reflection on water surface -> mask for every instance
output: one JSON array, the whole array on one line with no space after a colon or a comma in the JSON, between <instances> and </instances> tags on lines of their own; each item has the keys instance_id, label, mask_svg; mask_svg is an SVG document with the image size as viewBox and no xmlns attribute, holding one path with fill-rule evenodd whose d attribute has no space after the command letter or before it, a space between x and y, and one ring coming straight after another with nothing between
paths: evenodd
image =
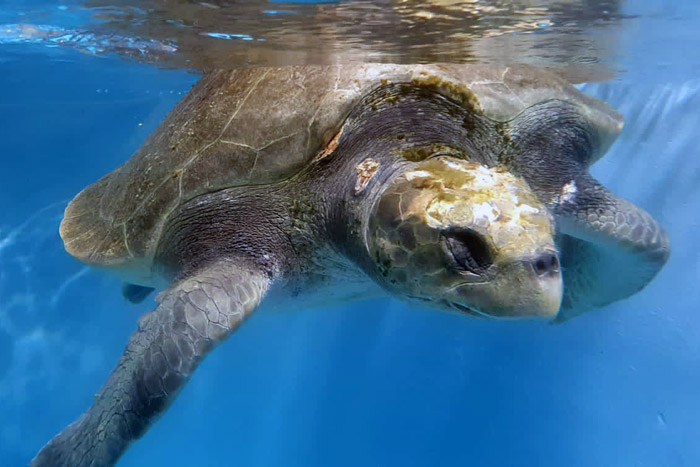
<instances>
[{"instance_id":1,"label":"reflection on water surface","mask_svg":"<svg viewBox=\"0 0 700 467\"><path fill-rule=\"evenodd\" d=\"M559 1L455 1L451 0L403 1L391 0L332 2L271 2L249 1L172 2L164 0L123 1L89 0L57 11L35 11L24 14L22 20L0 28L0 42L24 40L44 41L52 45L70 45L90 53L116 52L170 67L204 69L238 66L363 62L425 63L434 62L527 63L567 69L580 75L577 80L606 77L605 69L615 70L615 34L622 17L619 0ZM61 15L80 14L87 19L78 29L38 25Z\"/></svg>"}]
</instances>

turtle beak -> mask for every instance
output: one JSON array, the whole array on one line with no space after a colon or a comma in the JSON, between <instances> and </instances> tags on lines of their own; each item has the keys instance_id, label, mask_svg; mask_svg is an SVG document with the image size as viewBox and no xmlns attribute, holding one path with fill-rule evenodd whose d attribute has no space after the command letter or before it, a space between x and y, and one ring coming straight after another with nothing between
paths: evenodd
<instances>
[{"instance_id":1,"label":"turtle beak","mask_svg":"<svg viewBox=\"0 0 700 467\"><path fill-rule=\"evenodd\" d=\"M538 300L536 300L535 304L530 313L525 313L530 316L548 319L555 318L560 309L563 293L563 286L561 276L557 274L557 277L550 277L539 280Z\"/></svg>"},{"instance_id":2,"label":"turtle beak","mask_svg":"<svg viewBox=\"0 0 700 467\"><path fill-rule=\"evenodd\" d=\"M561 274L559 262L556 253L547 251L530 260L531 267L536 277L534 308L530 315L545 318L554 318L560 310L563 293L563 282Z\"/></svg>"},{"instance_id":3,"label":"turtle beak","mask_svg":"<svg viewBox=\"0 0 700 467\"><path fill-rule=\"evenodd\" d=\"M459 302L478 314L496 318L537 318L552 319L558 314L561 304L563 292L563 283L557 255L552 251L547 251L530 258L522 259L497 266L489 280L463 284L456 289L460 296Z\"/></svg>"}]
</instances>

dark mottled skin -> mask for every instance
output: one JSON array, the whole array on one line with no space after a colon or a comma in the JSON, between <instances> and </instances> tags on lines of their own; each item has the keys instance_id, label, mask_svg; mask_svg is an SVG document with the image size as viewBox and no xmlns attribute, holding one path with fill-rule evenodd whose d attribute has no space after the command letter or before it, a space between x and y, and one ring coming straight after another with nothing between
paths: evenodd
<instances>
[{"instance_id":1,"label":"dark mottled skin","mask_svg":"<svg viewBox=\"0 0 700 467\"><path fill-rule=\"evenodd\" d=\"M158 297L159 306L142 318L120 361L88 411L46 445L31 463L36 466L112 465L132 442L140 437L171 402L205 355L218 343L227 338L259 304L272 284L285 283L290 289L306 287L305 276L334 276L334 261L350 263L368 280L379 272L374 258L367 256L363 241L369 218L386 184L419 159L445 153L491 166L504 165L527 181L560 222L561 263L565 268L565 307L573 313L625 297L644 286L668 258L668 237L648 214L608 192L587 174L588 166L603 153L620 127L620 118L603 104L581 95L559 78L533 70L477 68L460 66L402 67L366 66L342 68L294 68L216 72L204 77L129 162L81 193L68 208L61 232L70 252L88 263L118 270L145 286L157 284L156 277L170 284ZM588 277L610 274L600 259L607 248L634 266L613 272L627 285L612 293ZM359 194L355 191L357 165L369 157L378 163L378 170ZM322 151L342 126L335 150ZM127 287L125 295L138 298L145 289ZM574 181L578 190L562 198L562 189ZM395 84L381 83L388 75Z\"/></svg>"}]
</instances>

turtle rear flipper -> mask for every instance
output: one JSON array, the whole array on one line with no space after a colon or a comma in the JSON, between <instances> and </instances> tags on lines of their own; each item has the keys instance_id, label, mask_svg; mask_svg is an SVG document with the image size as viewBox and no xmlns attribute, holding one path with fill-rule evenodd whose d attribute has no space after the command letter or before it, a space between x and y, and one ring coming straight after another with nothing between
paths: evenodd
<instances>
[{"instance_id":1,"label":"turtle rear flipper","mask_svg":"<svg viewBox=\"0 0 700 467\"><path fill-rule=\"evenodd\" d=\"M122 293L123 297L131 303L136 304L143 302L155 289L150 287L147 287L129 283L122 283Z\"/></svg>"},{"instance_id":2,"label":"turtle rear flipper","mask_svg":"<svg viewBox=\"0 0 700 467\"><path fill-rule=\"evenodd\" d=\"M170 404L204 357L214 346L228 337L259 304L269 285L268 277L257 270L227 261L222 261L180 281L158 296L159 307L140 318L138 329L131 337L123 355L88 411L45 445L32 462L31 466L68 466L113 465L133 440L138 439Z\"/></svg>"},{"instance_id":3,"label":"turtle rear flipper","mask_svg":"<svg viewBox=\"0 0 700 467\"><path fill-rule=\"evenodd\" d=\"M663 267L670 255L670 240L664 229L644 210L613 194L589 175L585 173L567 188L567 192L554 210L557 216L561 233L558 239L564 284L564 295L561 310L555 321L562 322L593 308L597 308L628 297L644 288Z\"/></svg>"}]
</instances>

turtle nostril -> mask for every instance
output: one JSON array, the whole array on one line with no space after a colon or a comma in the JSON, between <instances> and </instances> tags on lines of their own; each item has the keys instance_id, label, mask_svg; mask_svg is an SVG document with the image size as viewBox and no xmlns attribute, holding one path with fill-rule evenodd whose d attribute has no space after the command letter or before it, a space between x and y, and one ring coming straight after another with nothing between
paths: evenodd
<instances>
[{"instance_id":1,"label":"turtle nostril","mask_svg":"<svg viewBox=\"0 0 700 467\"><path fill-rule=\"evenodd\" d=\"M537 275L542 276L548 274L559 272L559 262L556 253L549 251L543 253L534 259L532 264L535 271Z\"/></svg>"}]
</instances>

